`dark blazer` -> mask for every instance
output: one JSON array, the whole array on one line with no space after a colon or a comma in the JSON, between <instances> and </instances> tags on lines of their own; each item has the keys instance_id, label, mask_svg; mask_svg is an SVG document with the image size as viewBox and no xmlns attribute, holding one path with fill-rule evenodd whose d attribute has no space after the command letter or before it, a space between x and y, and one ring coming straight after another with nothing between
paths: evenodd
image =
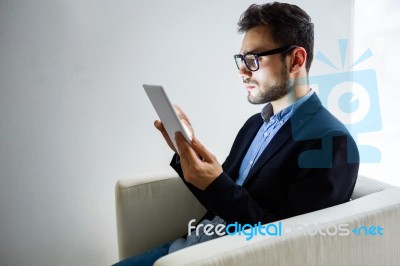
<instances>
[{"instance_id":1,"label":"dark blazer","mask_svg":"<svg viewBox=\"0 0 400 266\"><path fill-rule=\"evenodd\" d=\"M346 202L350 199L355 185L359 166L359 156L356 144L344 125L339 121L323 107L315 92L307 101L303 103L277 133L263 152L249 173L242 186L235 184L241 163L252 141L263 123L261 115L257 114L250 117L238 133L227 159L223 164L224 172L203 191L184 181L187 186L208 211L205 217L211 220L213 216L218 215L228 223L255 224L259 222L268 223ZM183 177L181 168L175 155L170 165Z\"/></svg>"}]
</instances>

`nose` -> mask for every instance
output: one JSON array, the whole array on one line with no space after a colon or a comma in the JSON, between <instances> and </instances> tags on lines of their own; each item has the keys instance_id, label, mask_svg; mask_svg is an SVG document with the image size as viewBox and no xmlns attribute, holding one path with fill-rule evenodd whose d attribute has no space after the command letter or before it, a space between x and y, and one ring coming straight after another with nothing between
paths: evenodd
<instances>
[{"instance_id":1,"label":"nose","mask_svg":"<svg viewBox=\"0 0 400 266\"><path fill-rule=\"evenodd\" d=\"M250 78L252 74L252 72L248 69L244 63L242 63L241 65L240 63L240 68L238 70L238 76L243 79L248 78Z\"/></svg>"}]
</instances>

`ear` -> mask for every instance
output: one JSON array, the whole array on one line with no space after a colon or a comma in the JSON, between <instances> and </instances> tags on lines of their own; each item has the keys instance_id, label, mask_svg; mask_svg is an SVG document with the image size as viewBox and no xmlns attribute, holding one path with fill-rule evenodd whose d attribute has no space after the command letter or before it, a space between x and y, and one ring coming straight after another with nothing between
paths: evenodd
<instances>
[{"instance_id":1,"label":"ear","mask_svg":"<svg viewBox=\"0 0 400 266\"><path fill-rule=\"evenodd\" d=\"M290 68L290 73L292 73L294 74L299 72L304 66L305 69L306 58L307 60L307 54L306 50L302 47L296 47L292 52L292 58Z\"/></svg>"}]
</instances>

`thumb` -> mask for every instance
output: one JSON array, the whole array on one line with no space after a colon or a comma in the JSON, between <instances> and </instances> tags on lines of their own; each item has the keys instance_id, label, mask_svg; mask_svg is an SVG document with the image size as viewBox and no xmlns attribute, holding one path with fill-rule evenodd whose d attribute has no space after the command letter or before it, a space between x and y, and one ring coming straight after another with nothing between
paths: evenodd
<instances>
[{"instance_id":1,"label":"thumb","mask_svg":"<svg viewBox=\"0 0 400 266\"><path fill-rule=\"evenodd\" d=\"M214 161L215 160L215 156L206 149L203 144L201 144L199 140L195 137L193 137L192 143L192 147L197 154L206 161L210 163Z\"/></svg>"}]
</instances>

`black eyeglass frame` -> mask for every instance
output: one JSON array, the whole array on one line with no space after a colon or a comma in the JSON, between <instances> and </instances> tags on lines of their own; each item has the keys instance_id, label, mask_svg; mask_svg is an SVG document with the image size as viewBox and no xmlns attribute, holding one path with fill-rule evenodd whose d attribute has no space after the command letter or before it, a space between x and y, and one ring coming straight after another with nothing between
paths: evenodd
<instances>
[{"instance_id":1,"label":"black eyeglass frame","mask_svg":"<svg viewBox=\"0 0 400 266\"><path fill-rule=\"evenodd\" d=\"M293 46L289 46L281 47L266 51L260 53L256 53L250 52L243 55L239 54L234 55L234 59L238 69L240 69L240 66L238 60L237 62L237 58L240 58L242 63L244 62L248 70L252 71L253 72L258 70L259 68L259 57L271 55L284 53L288 52L293 49L299 47L295 45L291 45ZM245 59L245 57L248 55L253 55L255 59L256 65L256 69L251 69L251 67L249 67Z\"/></svg>"}]
</instances>

